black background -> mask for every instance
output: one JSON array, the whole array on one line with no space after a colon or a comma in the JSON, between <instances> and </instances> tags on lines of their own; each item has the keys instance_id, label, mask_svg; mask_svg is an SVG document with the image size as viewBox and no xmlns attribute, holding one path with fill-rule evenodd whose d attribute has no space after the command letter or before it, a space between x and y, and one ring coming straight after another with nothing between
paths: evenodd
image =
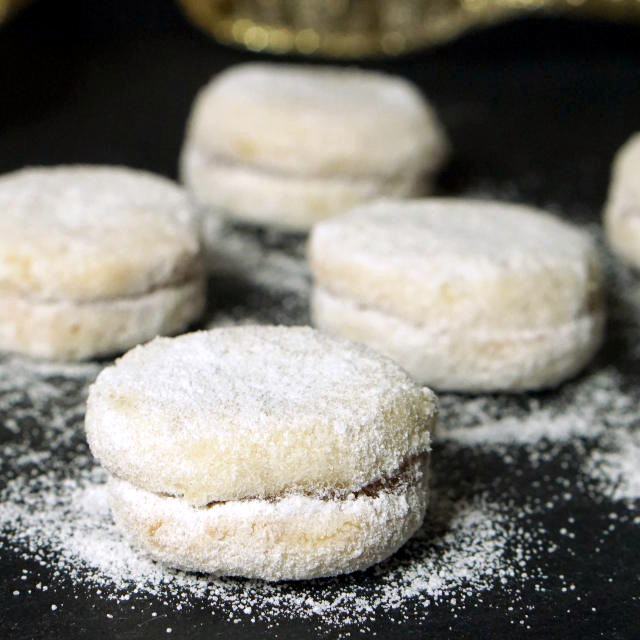
<instances>
[{"instance_id":1,"label":"black background","mask_svg":"<svg viewBox=\"0 0 640 640\"><path fill-rule=\"evenodd\" d=\"M579 222L597 222L605 198L612 155L631 133L640 129L640 28L602 23L534 18L470 34L452 44L392 61L363 63L412 78L435 104L450 135L455 155L440 183L441 192L491 194L551 207ZM257 56L219 46L187 23L173 3L159 0L37 1L0 30L0 172L27 165L84 162L122 163L174 176L186 117L195 92L216 70ZM496 615L494 606L506 605L504 593L485 596L485 606L460 613L454 621L445 608L435 609L427 627L379 625L378 637L417 638L432 637L639 638L638 534L623 527L608 541L609 548L596 559L590 552L588 535L575 542L579 557L557 557L550 570L578 573L586 592L600 598L597 616L585 606L568 608L555 593L526 595L535 606L531 632L516 628L506 617ZM14 577L25 564L5 557L0 565L0 637L21 638L165 637L165 626L173 626L173 637L259 637L270 632L260 625L234 625L196 610L153 623L122 613L112 624L105 621L106 604L86 593L65 603L65 616L47 616L50 598L35 593L29 604L11 599ZM587 502L572 505L583 526L602 526L602 515L617 507L605 504L600 512ZM476 474L489 484L492 474L500 472L498 461L458 460L466 474ZM283 620L277 632L281 638L298 638L314 629L305 621ZM615 588L603 584L604 576L619 573ZM528 485L535 475L525 476L519 481ZM567 514L557 513L558 523Z\"/></svg>"}]
</instances>

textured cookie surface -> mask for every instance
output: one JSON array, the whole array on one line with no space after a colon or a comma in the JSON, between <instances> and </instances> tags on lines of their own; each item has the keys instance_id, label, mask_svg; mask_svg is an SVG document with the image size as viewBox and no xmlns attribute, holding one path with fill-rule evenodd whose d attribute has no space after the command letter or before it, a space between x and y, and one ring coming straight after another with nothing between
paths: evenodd
<instances>
[{"instance_id":1,"label":"textured cookie surface","mask_svg":"<svg viewBox=\"0 0 640 640\"><path fill-rule=\"evenodd\" d=\"M571 321L599 306L602 280L599 257L592 241L587 234L547 214L522 206L489 202L446 199L429 199L409 201L381 201L316 225L311 236L309 254L314 277L326 290L418 324L429 321L432 325L491 328L534 328L554 326Z\"/></svg>"},{"instance_id":2,"label":"textured cookie surface","mask_svg":"<svg viewBox=\"0 0 640 640\"><path fill-rule=\"evenodd\" d=\"M253 63L234 67L216 77L200 94L195 104L187 135L188 142L196 144L205 153L241 163L295 175L320 176L385 176L416 164L428 170L441 162L445 147L444 136L434 115L418 91L404 79L378 73L346 69Z\"/></svg>"},{"instance_id":3,"label":"textured cookie surface","mask_svg":"<svg viewBox=\"0 0 640 640\"><path fill-rule=\"evenodd\" d=\"M363 177L357 178L341 176L327 178L284 174L280 172L270 172L237 163L213 162L195 147L188 147L181 156L182 173L196 201L206 207L213 204L216 213L252 224L272 226L290 230L306 230L314 223L361 203L381 197L406 197L421 191L426 183L420 167L414 167L387 179L376 177Z\"/></svg>"},{"instance_id":4,"label":"textured cookie surface","mask_svg":"<svg viewBox=\"0 0 640 640\"><path fill-rule=\"evenodd\" d=\"M604 327L604 313L587 314L571 322L555 327L533 329L493 330L479 327L460 330L431 324L428 319L422 324L411 323L390 314L361 306L346 298L336 296L317 286L311 295L314 322L330 334L342 336L368 345L398 362L417 380L423 381L437 389L449 389L479 392L487 392L500 390L519 391L553 386L581 370L593 356L601 343Z\"/></svg>"},{"instance_id":5,"label":"textured cookie surface","mask_svg":"<svg viewBox=\"0 0 640 640\"><path fill-rule=\"evenodd\" d=\"M547 214L525 207L491 202L435 199L404 202L382 201L314 226L309 251L311 266L316 283L312 303L314 324L325 331L367 344L394 359L420 381L438 388L468 391L521 390L551 386L576 373L592 357L602 341L604 319L601 264L594 244L587 234Z\"/></svg>"},{"instance_id":6,"label":"textured cookie surface","mask_svg":"<svg viewBox=\"0 0 640 640\"><path fill-rule=\"evenodd\" d=\"M146 491L185 497L185 501L197 505L217 501L280 496L285 493L338 494L357 490L375 480L391 476L412 456L429 450L429 431L435 422L436 406L433 394L416 386L398 366L368 349L326 336L307 328L261 327L236 327L189 334L173 339L159 339L131 351L111 367L104 370L90 390L86 420L87 435L93 453L112 474Z\"/></svg>"},{"instance_id":7,"label":"textured cookie surface","mask_svg":"<svg viewBox=\"0 0 640 640\"><path fill-rule=\"evenodd\" d=\"M182 178L193 200L205 214L210 212L241 221L292 231L306 231L318 220L333 216L355 205L381 197L404 197L421 195L429 191L432 177L447 155L448 145L441 126L431 108L415 87L402 78L362 70L275 64L253 63L234 67L215 77L196 98L189 122L180 161Z\"/></svg>"},{"instance_id":8,"label":"textured cookie surface","mask_svg":"<svg viewBox=\"0 0 640 640\"><path fill-rule=\"evenodd\" d=\"M635 266L640 268L640 133L637 133L624 145L617 155L614 163L612 179L608 200L605 211L605 226L609 242L612 248L626 260Z\"/></svg>"},{"instance_id":9,"label":"textured cookie surface","mask_svg":"<svg viewBox=\"0 0 640 640\"><path fill-rule=\"evenodd\" d=\"M147 294L106 300L84 302L64 301L49 301L41 302L14 296L0 296L0 349L22 353L37 358L71 361L120 353L137 344L145 342L157 335L171 335L182 330L201 315L205 302L205 293L202 280L197 279L180 284L159 288Z\"/></svg>"},{"instance_id":10,"label":"textured cookie surface","mask_svg":"<svg viewBox=\"0 0 640 640\"><path fill-rule=\"evenodd\" d=\"M231 575L270 580L301 579L335 575L365 568L384 559L397 550L419 527L424 516L427 500L427 455L416 459L392 485L348 495L340 499L323 499L307 495L291 494L275 500L252 499L213 503L205 507L193 507L182 499L150 493L121 480L111 479L109 485L112 510L116 522L125 532L133 544L156 560L173 567L217 575Z\"/></svg>"},{"instance_id":11,"label":"textured cookie surface","mask_svg":"<svg viewBox=\"0 0 640 640\"><path fill-rule=\"evenodd\" d=\"M54 168L29 168L0 177L0 293L45 301L73 300L78 302L110 299L149 293L155 288L192 280L199 267L199 245L196 230L182 190L168 180L144 172L115 167L70 166Z\"/></svg>"}]
</instances>

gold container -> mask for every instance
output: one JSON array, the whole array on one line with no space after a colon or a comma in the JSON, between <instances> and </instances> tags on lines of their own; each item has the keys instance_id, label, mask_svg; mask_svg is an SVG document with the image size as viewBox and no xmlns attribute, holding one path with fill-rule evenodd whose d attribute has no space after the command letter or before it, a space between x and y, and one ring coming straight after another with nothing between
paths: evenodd
<instances>
[{"instance_id":1,"label":"gold container","mask_svg":"<svg viewBox=\"0 0 640 640\"><path fill-rule=\"evenodd\" d=\"M318 54L331 57L344 58L383 55L395 55L441 43L454 38L469 29L484 26L535 11L593 15L614 19L640 19L640 0L178 0L186 13L194 22L221 42L245 47L251 50L278 53Z\"/></svg>"},{"instance_id":2,"label":"gold container","mask_svg":"<svg viewBox=\"0 0 640 640\"><path fill-rule=\"evenodd\" d=\"M0 0L0 24L6 20L12 15L19 9L26 5L30 0Z\"/></svg>"}]
</instances>

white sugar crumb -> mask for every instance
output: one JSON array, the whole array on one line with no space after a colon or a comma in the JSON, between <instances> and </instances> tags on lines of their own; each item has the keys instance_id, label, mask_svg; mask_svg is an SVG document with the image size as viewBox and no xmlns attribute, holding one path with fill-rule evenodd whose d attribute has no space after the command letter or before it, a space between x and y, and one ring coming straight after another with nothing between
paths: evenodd
<instances>
[{"instance_id":1,"label":"white sugar crumb","mask_svg":"<svg viewBox=\"0 0 640 640\"><path fill-rule=\"evenodd\" d=\"M212 215L205 215L202 224L202 234L207 250L207 266L210 273L217 274L226 274L272 291L288 291L307 296L310 288L311 278L305 256L306 238L289 234L282 234L276 231L260 230L258 236L242 225L236 225Z\"/></svg>"},{"instance_id":2,"label":"white sugar crumb","mask_svg":"<svg viewBox=\"0 0 640 640\"><path fill-rule=\"evenodd\" d=\"M567 441L576 437L596 437L609 427L612 419L619 426L631 426L637 419L634 411L637 401L636 395L621 391L622 377L612 366L582 378L577 382L567 384L553 398L546 402L536 395L522 398L519 410L515 415L501 410L500 401L494 397L481 397L470 399L461 404L457 396L441 395L440 400L445 413L450 409L455 418L442 421L441 438L467 446L480 446L486 448L509 444L534 444L542 440L553 442Z\"/></svg>"},{"instance_id":3,"label":"white sugar crumb","mask_svg":"<svg viewBox=\"0 0 640 640\"><path fill-rule=\"evenodd\" d=\"M634 502L640 500L640 430L630 431L623 429L615 429L605 435L600 448L593 451L585 464L584 471L595 482L598 489L605 495L616 501Z\"/></svg>"}]
</instances>

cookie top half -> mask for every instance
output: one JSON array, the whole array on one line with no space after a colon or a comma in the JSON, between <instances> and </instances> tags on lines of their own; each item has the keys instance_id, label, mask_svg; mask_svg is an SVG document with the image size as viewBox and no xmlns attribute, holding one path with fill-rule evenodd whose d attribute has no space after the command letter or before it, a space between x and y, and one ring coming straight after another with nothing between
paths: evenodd
<instances>
[{"instance_id":1,"label":"cookie top half","mask_svg":"<svg viewBox=\"0 0 640 640\"><path fill-rule=\"evenodd\" d=\"M215 77L200 93L195 103L187 133L187 143L223 161L255 165L263 170L282 171L292 175L369 177L390 175L405 167L420 166L426 170L439 164L446 149L444 134L432 110L418 90L405 79L369 71L298 65L251 63L233 67Z\"/></svg>"},{"instance_id":2,"label":"cookie top half","mask_svg":"<svg viewBox=\"0 0 640 640\"><path fill-rule=\"evenodd\" d=\"M130 296L147 293L160 286L183 282L200 270L200 249L196 225L182 189L170 181L146 172L120 167L86 166L64 166L53 168L27 168L0 177L0 293L22 296L26 299L88 301Z\"/></svg>"},{"instance_id":3,"label":"cookie top half","mask_svg":"<svg viewBox=\"0 0 640 640\"><path fill-rule=\"evenodd\" d=\"M435 422L437 410L434 394L415 385L400 367L366 348L304 328L251 326L218 329L188 334L173 339L159 338L130 352L100 374L90 390L86 419L87 438L94 454L111 474L152 492L182 496L190 503L199 504L252 497L269 498L293 492L327 496L355 491L375 480L395 475L411 458L429 450L429 433Z\"/></svg>"},{"instance_id":4,"label":"cookie top half","mask_svg":"<svg viewBox=\"0 0 640 640\"><path fill-rule=\"evenodd\" d=\"M558 326L599 309L601 305L602 275L599 255L589 234L544 212L520 205L485 201L434 198L409 201L379 201L316 225L311 235L309 253L313 273L317 283L331 292L419 325L427 322L430 326L482 328L486 330L534 329Z\"/></svg>"}]
</instances>

